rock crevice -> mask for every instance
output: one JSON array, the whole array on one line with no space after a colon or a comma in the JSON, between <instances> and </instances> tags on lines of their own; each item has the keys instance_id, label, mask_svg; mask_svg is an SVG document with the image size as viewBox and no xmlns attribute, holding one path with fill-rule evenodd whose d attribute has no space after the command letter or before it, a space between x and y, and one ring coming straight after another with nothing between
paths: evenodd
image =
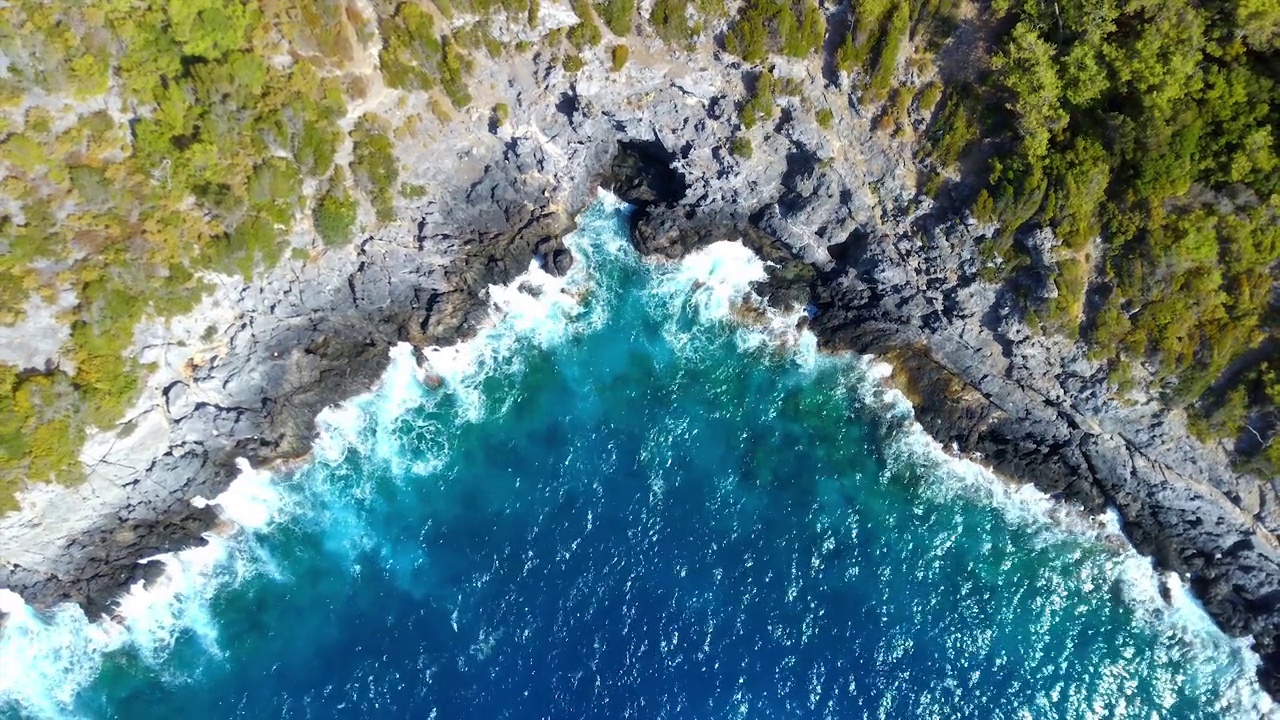
<instances>
[{"instance_id":1,"label":"rock crevice","mask_svg":"<svg viewBox=\"0 0 1280 720\"><path fill-rule=\"evenodd\" d=\"M1114 506L1133 545L1184 578L1225 631L1255 637L1268 690L1280 688L1280 553L1273 533L1280 527L1274 484L1234 474L1221 450L1192 441L1181 419L1147 397L1122 403L1080 344L1028 331L1007 289L981 280L978 248L992 231L936 210L913 190L909 147L874 131L818 74L804 78L805 92L835 110L833 131L821 130L795 98L770 132L755 131L750 160L729 154L730 139L745 131L727 109L744 100L740 73L711 56L681 56L669 66L632 64L616 75L594 65L571 77L549 62L535 72L535 87L494 63L491 93L509 100L515 122L492 135L467 119L401 152L411 180L429 189L423 198L398 208L407 222L388 226L349 248L326 251L305 262L281 267L251 283L227 287L205 305L200 325L221 330L198 348L145 337L161 373L129 425L93 440L85 451L90 480L78 489L29 496L25 510L0 519L0 583L42 609L71 600L93 615L109 611L120 591L160 569L139 560L196 543L217 521L214 511L189 503L197 495L212 497L230 484L238 457L259 465L307 453L319 409L369 388L386 368L388 347L401 340L420 345L453 343L474 333L487 316L487 287L511 280L535 261L560 274L573 262L561 239L601 185L636 205L634 239L640 252L672 258L719 239L741 240L769 263L769 278L758 291L776 306L809 306L810 326L827 350L877 354L892 361L898 383L914 401L917 420L938 440L1094 513Z\"/></svg>"}]
</instances>

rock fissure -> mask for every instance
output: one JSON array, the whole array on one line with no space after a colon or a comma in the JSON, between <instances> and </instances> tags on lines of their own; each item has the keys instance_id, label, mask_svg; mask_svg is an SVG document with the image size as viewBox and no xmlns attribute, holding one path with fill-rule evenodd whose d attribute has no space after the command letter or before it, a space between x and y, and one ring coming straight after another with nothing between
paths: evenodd
<instances>
[{"instance_id":1,"label":"rock fissure","mask_svg":"<svg viewBox=\"0 0 1280 720\"><path fill-rule=\"evenodd\" d=\"M487 318L487 287L510 281L535 261L562 274L573 260L560 240L600 185L637 207L631 216L635 245L643 254L673 258L717 240L741 240L770 266L759 293L777 306L812 308L809 325L824 350L876 354L890 360L922 426L941 442L985 459L995 470L1095 512L1114 506L1133 545L1164 568L1182 573L1211 616L1229 633L1253 636L1264 662L1259 676L1273 693L1280 685L1280 558L1273 533L1280 528L1280 507L1271 484L1233 474L1221 452L1189 440L1184 426L1152 403L1123 404L1080 346L1029 332L1013 308L1008 290L982 281L980 248L993 231L916 197L909 149L871 130L869 119L837 107L834 131L822 132L798 110L778 119L771 132L753 131L751 159L728 153L731 139L744 131L728 109L745 99L739 73L714 59L681 58L702 63L678 83L655 71L634 84L578 81L549 64L536 69L533 89L493 68L495 91L512 101L511 125L492 137L451 126L447 134L403 149L403 164L429 196L398 207L406 223L388 225L347 248L330 248L243 285L221 284L218 299L233 309L204 308L223 331L216 347L172 366L183 370L152 387L151 404L162 411L139 414L134 433L95 440L89 482L43 508L37 528L17 514L0 520L0 582L40 608L71 600L92 616L108 613L119 592L160 572L159 565L139 560L199 543L218 523L215 510L190 505L194 496L213 497L231 483L239 456L259 465L307 454L321 408L372 387L386 368L388 347L403 339L419 346L453 343L472 335Z\"/></svg>"}]
</instances>

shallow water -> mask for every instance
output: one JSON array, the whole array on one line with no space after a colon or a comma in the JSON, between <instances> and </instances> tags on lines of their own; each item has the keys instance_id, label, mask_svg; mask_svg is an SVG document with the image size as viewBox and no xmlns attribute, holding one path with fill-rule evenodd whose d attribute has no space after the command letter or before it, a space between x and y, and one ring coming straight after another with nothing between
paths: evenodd
<instances>
[{"instance_id":1,"label":"shallow water","mask_svg":"<svg viewBox=\"0 0 1280 720\"><path fill-rule=\"evenodd\" d=\"M287 476L247 471L217 503L246 530L210 546L168 557L168 583L125 599L123 624L90 624L73 608L40 619L9 595L0 598L11 619L0 639L0 692L8 715L101 717L728 718L805 717L1137 718L1256 717L1269 710L1245 644L1225 638L1180 589L1166 605L1149 562L1121 547L1112 524L1075 517L1033 490L1012 488L969 463L952 460L920 433L900 395L881 387L882 369L863 360L819 355L810 335L792 330L796 316L776 317L772 328L731 324L734 303L765 269L742 245L721 243L674 264L641 263L625 238L625 209L607 197L585 213L570 243L579 263L564 281L536 271L493 294L496 321L470 344L418 354L403 345L376 392L324 412L312 462Z\"/></svg>"}]
</instances>

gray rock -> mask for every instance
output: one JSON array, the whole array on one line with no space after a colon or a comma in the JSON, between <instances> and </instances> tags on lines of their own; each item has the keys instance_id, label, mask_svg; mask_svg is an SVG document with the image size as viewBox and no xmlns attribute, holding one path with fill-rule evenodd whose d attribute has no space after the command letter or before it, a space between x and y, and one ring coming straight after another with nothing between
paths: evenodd
<instances>
[{"instance_id":1,"label":"gray rock","mask_svg":"<svg viewBox=\"0 0 1280 720\"><path fill-rule=\"evenodd\" d=\"M85 450L95 458L89 482L32 512L0 519L0 582L40 608L71 599L92 614L105 612L121 590L158 569L138 560L197 542L215 523L214 512L190 506L194 495L213 496L230 483L238 456L260 465L307 453L319 409L368 388L384 370L391 343L453 343L473 333L485 318L487 286L512 279L534 261L562 273L572 261L560 239L600 183L642 206L633 215L636 245L645 253L674 257L718 239L741 240L770 263L762 294L778 305L808 304L815 310L810 325L826 348L881 354L895 363L897 380L915 403L916 418L939 440L983 457L993 468L1095 512L1114 506L1134 546L1185 577L1212 617L1229 633L1254 636L1263 659L1261 678L1274 693L1280 658L1280 509L1276 485L1235 474L1222 451L1191 440L1182 419L1145 397L1121 403L1079 344L1034 335L1024 326L1011 293L978 277L979 246L993 231L914 197L910 149L871 131L868 121L837 105L835 132L824 133L794 104L770 131L753 130L754 157L744 162L726 150L739 129L732 109L743 93L738 70L708 56L679 57L667 68L628 67L615 83L602 67L591 66L573 78L547 63L533 69L536 86L509 85L514 123L500 137L458 128L416 156L433 164L429 194L414 206L412 220L227 292L216 345L188 361L131 419L134 435L108 434ZM1038 232L1026 241L1042 270L1052 263L1057 240ZM814 97L827 91L809 77Z\"/></svg>"}]
</instances>

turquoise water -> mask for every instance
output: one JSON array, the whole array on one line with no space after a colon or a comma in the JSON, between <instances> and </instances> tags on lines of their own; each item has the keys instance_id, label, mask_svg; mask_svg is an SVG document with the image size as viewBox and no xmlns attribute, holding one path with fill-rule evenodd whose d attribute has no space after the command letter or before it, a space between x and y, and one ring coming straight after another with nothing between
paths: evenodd
<instances>
[{"instance_id":1,"label":"turquoise water","mask_svg":"<svg viewBox=\"0 0 1280 720\"><path fill-rule=\"evenodd\" d=\"M752 325L733 324L735 302L765 270L741 245L721 243L671 265L644 264L626 242L625 208L606 198L586 212L570 244L579 262L564 281L536 272L493 292L495 321L472 343L420 354L403 345L376 391L323 413L315 452L307 465L274 475L248 470L216 503L244 529L205 548L167 557L167 582L125 598L119 623L88 624L74 608L43 618L3 595L9 623L0 638L0 691L7 716L119 718L581 718L1178 718L1257 717L1270 709L1252 677L1254 662L1243 643L1223 637L1181 589L1165 604L1150 563L1124 548L1110 522L1076 517L1032 490L1013 488L968 463L953 460L920 434L900 396L882 386L883 369L858 358L821 356L790 314Z\"/></svg>"}]
</instances>

